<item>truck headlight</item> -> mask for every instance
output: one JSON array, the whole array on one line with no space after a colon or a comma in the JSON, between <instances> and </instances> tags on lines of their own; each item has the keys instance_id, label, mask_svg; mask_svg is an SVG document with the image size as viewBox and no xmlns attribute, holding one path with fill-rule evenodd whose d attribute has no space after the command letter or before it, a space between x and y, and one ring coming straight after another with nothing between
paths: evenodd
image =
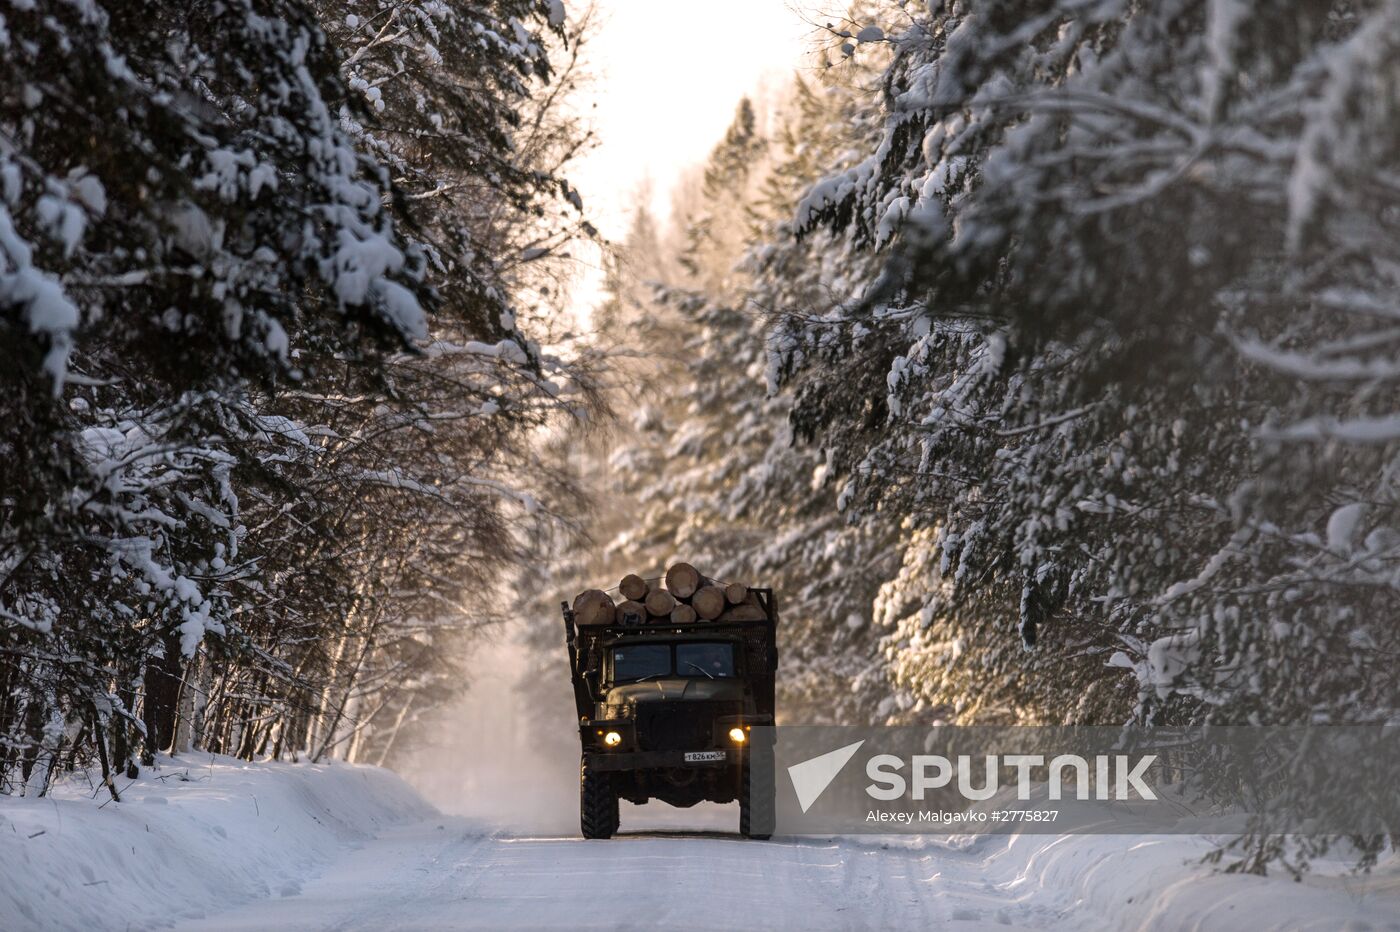
<instances>
[{"instance_id":1,"label":"truck headlight","mask_svg":"<svg viewBox=\"0 0 1400 932\"><path fill-rule=\"evenodd\" d=\"M614 747L621 743L622 737L620 733L616 731L608 731L604 736L603 740L605 745L609 747Z\"/></svg>"},{"instance_id":2,"label":"truck headlight","mask_svg":"<svg viewBox=\"0 0 1400 932\"><path fill-rule=\"evenodd\" d=\"M744 729L740 727L735 727L730 729L728 734L731 741L737 744L741 744L745 742L746 736Z\"/></svg>"}]
</instances>

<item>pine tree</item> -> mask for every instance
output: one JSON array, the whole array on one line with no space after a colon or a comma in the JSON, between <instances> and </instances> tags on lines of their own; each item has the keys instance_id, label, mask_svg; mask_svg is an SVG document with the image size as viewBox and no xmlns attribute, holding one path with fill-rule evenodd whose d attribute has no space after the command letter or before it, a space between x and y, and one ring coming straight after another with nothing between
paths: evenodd
<instances>
[{"instance_id":1,"label":"pine tree","mask_svg":"<svg viewBox=\"0 0 1400 932\"><path fill-rule=\"evenodd\" d=\"M835 146L831 125L837 104L809 92L795 96L780 141L759 135L753 104L741 101L732 124L688 189L676 193L678 220L668 237L641 211L611 280L612 300L600 313L600 326L646 351L628 370L635 395L614 405L633 414L588 453L602 461L587 471L608 479L596 494L603 512L592 524L604 555L579 567L579 588L634 571L656 575L673 559L685 559L718 579L774 586L779 596L784 656L780 706L790 721L855 721L896 716L900 704L888 700L872 616L878 587L897 565L896 532L876 525L849 525L836 507L837 494L820 451L799 447L786 425L788 399L767 394L766 319L754 299L775 299L775 291L756 291L755 264L744 256L749 243L789 214L804 182L799 164L818 135ZM822 287L818 280L804 279L808 288Z\"/></svg>"}]
</instances>

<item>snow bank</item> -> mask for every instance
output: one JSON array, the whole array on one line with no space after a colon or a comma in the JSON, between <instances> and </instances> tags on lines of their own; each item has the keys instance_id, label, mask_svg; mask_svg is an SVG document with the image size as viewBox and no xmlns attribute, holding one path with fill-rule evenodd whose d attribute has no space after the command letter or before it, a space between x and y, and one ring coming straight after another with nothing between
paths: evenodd
<instances>
[{"instance_id":1,"label":"snow bank","mask_svg":"<svg viewBox=\"0 0 1400 932\"><path fill-rule=\"evenodd\" d=\"M1345 859L1315 861L1312 871L1297 883L1282 871L1266 877L1225 873L1201 860L1216 847L1214 839L1199 835L981 835L973 836L857 836L847 839L856 846L903 850L921 861L930 882L939 888L932 898L956 919L1023 927L1088 930L1259 930L1400 930L1400 858L1393 851L1369 874L1352 873Z\"/></svg>"},{"instance_id":2,"label":"snow bank","mask_svg":"<svg viewBox=\"0 0 1400 932\"><path fill-rule=\"evenodd\" d=\"M342 764L251 763L207 754L161 759L159 769L146 768L137 782L119 779L122 803L111 802L105 789L94 797L83 776L60 785L49 799L0 797L0 930L166 928L259 897L296 896L304 882L346 849L358 846L390 825L429 818L435 811L399 777L383 769Z\"/></svg>"}]
</instances>

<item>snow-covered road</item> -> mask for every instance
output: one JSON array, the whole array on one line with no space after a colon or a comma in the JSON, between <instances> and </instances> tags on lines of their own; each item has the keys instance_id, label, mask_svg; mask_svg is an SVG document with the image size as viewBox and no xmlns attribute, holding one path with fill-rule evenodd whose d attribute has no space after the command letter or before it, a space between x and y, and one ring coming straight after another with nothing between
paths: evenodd
<instances>
[{"instance_id":1,"label":"snow-covered road","mask_svg":"<svg viewBox=\"0 0 1400 932\"><path fill-rule=\"evenodd\" d=\"M69 779L48 798L0 797L0 928L8 932L63 930L376 930L646 928L683 929L955 929L1168 930L1311 929L1400 930L1400 855L1393 854L1368 878L1345 873L1345 862L1321 865L1303 881L1218 874L1200 862L1212 842L1199 836L883 836L746 840L736 836L737 807L704 805L688 810L622 804L622 833L609 841L579 840L562 783L552 795L544 781L517 779L514 787L473 783L471 792L447 793L470 814L442 815L397 775L374 767L268 763L192 757L166 760L123 787L121 804L93 795L85 779Z\"/></svg>"},{"instance_id":2,"label":"snow-covered road","mask_svg":"<svg viewBox=\"0 0 1400 932\"><path fill-rule=\"evenodd\" d=\"M802 925L814 928L894 927L926 924L930 919L951 918L948 909L930 909L936 897L920 857L889 857L878 849L859 850L838 843L802 840L758 843L719 833L624 834L608 842L586 842L570 837L483 835L465 820L451 819L391 832L347 858L296 896L259 901L235 913L215 916L190 928L205 930L323 929L330 930L559 928L773 929Z\"/></svg>"},{"instance_id":3,"label":"snow-covered road","mask_svg":"<svg viewBox=\"0 0 1400 932\"><path fill-rule=\"evenodd\" d=\"M625 833L608 842L586 842L570 837L484 835L466 820L450 819L393 831L350 855L298 895L259 901L234 913L214 916L189 928L207 930L323 929L327 930L569 928L769 929L799 927L826 929L927 927L944 921L983 920L987 926L1044 925L1055 911L1006 899L994 884L943 881L929 855L813 839L754 842L717 832Z\"/></svg>"},{"instance_id":4,"label":"snow-covered road","mask_svg":"<svg viewBox=\"0 0 1400 932\"><path fill-rule=\"evenodd\" d=\"M349 854L303 888L209 918L186 928L222 932L285 930L570 929L929 929L949 925L959 929L1055 928L1078 929L1400 928L1394 897L1350 893L1259 878L1201 876L1183 863L1202 849L1191 839L1072 838L962 839L955 843L865 839L775 839L770 842L747 841L726 832L731 812L716 807L710 812L631 814L633 826L659 825L659 830L626 830L614 840L585 842L575 837L484 831L478 821L448 816L389 831ZM686 815L715 830L676 830Z\"/></svg>"}]
</instances>

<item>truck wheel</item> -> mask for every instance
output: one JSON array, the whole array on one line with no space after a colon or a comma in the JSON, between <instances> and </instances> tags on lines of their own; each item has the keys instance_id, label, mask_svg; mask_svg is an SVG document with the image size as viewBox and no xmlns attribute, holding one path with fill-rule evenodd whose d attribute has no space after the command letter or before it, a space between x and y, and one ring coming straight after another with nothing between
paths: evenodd
<instances>
[{"instance_id":1,"label":"truck wheel","mask_svg":"<svg viewBox=\"0 0 1400 932\"><path fill-rule=\"evenodd\" d=\"M594 770L589 767L587 754L581 759L580 778L580 822L582 835L586 839L606 839L611 837L619 828L619 805L617 793L614 788L611 774Z\"/></svg>"},{"instance_id":2,"label":"truck wheel","mask_svg":"<svg viewBox=\"0 0 1400 932\"><path fill-rule=\"evenodd\" d=\"M771 749L753 748L742 765L742 782L740 796L740 832L744 837L761 840L768 840L773 833L775 822L775 799L773 777L773 757ZM755 766L754 758L760 758Z\"/></svg>"}]
</instances>

